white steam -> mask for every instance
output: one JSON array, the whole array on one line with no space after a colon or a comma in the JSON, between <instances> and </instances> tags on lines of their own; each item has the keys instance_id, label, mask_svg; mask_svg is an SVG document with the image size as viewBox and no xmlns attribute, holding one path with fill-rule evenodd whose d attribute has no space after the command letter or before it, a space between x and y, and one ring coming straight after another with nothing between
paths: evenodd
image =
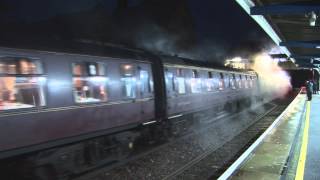
<instances>
[{"instance_id":1,"label":"white steam","mask_svg":"<svg viewBox=\"0 0 320 180\"><path fill-rule=\"evenodd\" d=\"M258 73L260 85L260 91L269 95L272 97L284 97L291 89L292 88L290 80L291 79L289 75L279 66L278 66L277 62L272 59L267 53L263 53L254 57L254 63L252 69Z\"/></svg>"}]
</instances>

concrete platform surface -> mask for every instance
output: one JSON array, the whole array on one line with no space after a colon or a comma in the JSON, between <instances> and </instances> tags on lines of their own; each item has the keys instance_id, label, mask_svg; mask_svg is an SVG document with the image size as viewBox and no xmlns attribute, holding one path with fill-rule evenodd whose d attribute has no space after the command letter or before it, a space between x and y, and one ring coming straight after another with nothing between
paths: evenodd
<instances>
[{"instance_id":1,"label":"concrete platform surface","mask_svg":"<svg viewBox=\"0 0 320 180\"><path fill-rule=\"evenodd\" d=\"M306 99L304 94L300 94L293 103L285 114L284 114L279 122L278 126L271 131L262 142L249 156L244 163L241 164L239 169L232 175L230 179L243 180L255 180L259 179L268 180L282 179L283 175L287 168L287 162L292 153L295 146L295 142L297 138L297 134L301 125L301 120L303 117L305 111L305 107ZM320 100L320 96L318 99Z\"/></svg>"}]
</instances>

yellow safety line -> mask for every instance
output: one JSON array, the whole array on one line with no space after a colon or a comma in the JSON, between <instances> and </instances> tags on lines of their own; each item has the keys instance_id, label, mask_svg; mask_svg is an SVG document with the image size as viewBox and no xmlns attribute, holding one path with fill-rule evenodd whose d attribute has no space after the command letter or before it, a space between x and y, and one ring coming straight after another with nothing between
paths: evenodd
<instances>
[{"instance_id":1,"label":"yellow safety line","mask_svg":"<svg viewBox=\"0 0 320 180\"><path fill-rule=\"evenodd\" d=\"M306 112L305 125L303 135L302 143L300 151L299 161L298 162L298 166L296 172L295 180L303 180L304 178L305 163L306 159L307 152L308 140L309 129L310 113L310 101L307 101L307 108Z\"/></svg>"}]
</instances>

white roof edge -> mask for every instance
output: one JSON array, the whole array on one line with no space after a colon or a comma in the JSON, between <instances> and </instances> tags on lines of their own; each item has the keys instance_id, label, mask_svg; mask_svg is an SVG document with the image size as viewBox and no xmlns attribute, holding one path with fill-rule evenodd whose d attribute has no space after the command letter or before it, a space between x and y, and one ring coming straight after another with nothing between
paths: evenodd
<instances>
[{"instance_id":1,"label":"white roof edge","mask_svg":"<svg viewBox=\"0 0 320 180\"><path fill-rule=\"evenodd\" d=\"M257 22L260 26L271 38L281 49L289 58L291 55L290 51L285 47L283 46L279 46L281 39L278 35L273 29L264 16L260 15L250 15L250 8L255 6L254 2L253 2L250 0L235 0L247 13L249 15Z\"/></svg>"}]
</instances>

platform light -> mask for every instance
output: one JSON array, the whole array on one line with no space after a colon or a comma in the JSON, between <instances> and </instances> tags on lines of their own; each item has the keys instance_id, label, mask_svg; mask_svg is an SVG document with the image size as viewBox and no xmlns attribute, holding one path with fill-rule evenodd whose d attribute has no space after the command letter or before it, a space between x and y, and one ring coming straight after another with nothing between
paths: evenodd
<instances>
[{"instance_id":1,"label":"platform light","mask_svg":"<svg viewBox=\"0 0 320 180\"><path fill-rule=\"evenodd\" d=\"M245 69L249 66L249 62L248 59L244 59L240 57L236 57L231 59L227 59L226 58L225 63L224 65L227 67L230 67L238 69Z\"/></svg>"},{"instance_id":2,"label":"platform light","mask_svg":"<svg viewBox=\"0 0 320 180\"><path fill-rule=\"evenodd\" d=\"M294 58L290 58L288 59L294 63L296 63L296 60Z\"/></svg>"}]
</instances>

